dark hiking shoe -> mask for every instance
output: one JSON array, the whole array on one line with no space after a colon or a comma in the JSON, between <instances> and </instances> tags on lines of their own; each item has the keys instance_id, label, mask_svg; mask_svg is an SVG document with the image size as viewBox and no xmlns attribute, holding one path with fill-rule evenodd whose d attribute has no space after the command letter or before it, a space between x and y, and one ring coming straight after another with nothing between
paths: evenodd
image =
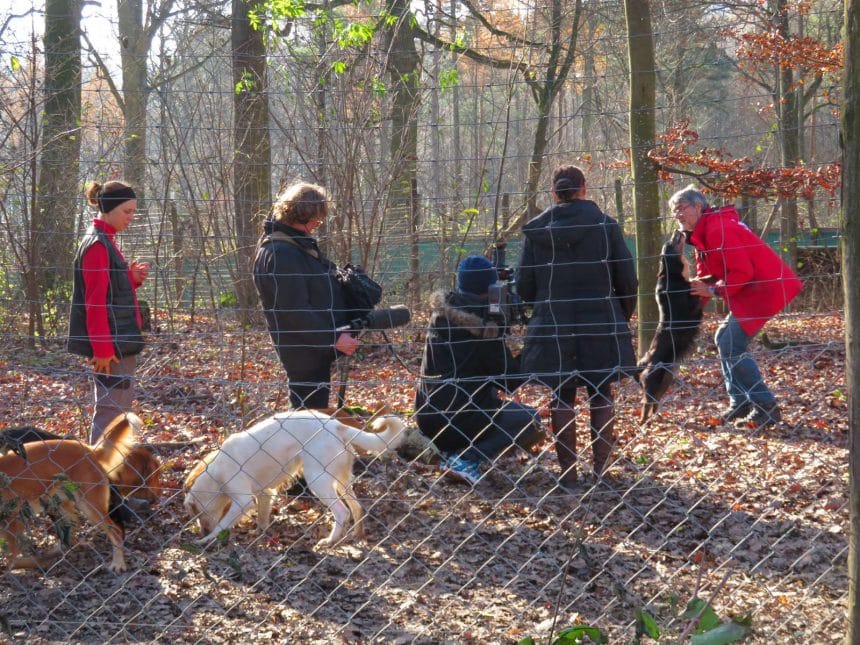
<instances>
[{"instance_id":1,"label":"dark hiking shoe","mask_svg":"<svg viewBox=\"0 0 860 645\"><path fill-rule=\"evenodd\" d=\"M768 407L764 407L754 406L754 410L746 417L736 422L735 427L739 429L750 430L756 430L775 425L782 421L781 412L777 404L775 403Z\"/></svg>"},{"instance_id":2,"label":"dark hiking shoe","mask_svg":"<svg viewBox=\"0 0 860 645\"><path fill-rule=\"evenodd\" d=\"M722 410L719 418L722 424L724 425L736 420L745 418L753 412L753 404L747 400L742 402L728 407Z\"/></svg>"},{"instance_id":3,"label":"dark hiking shoe","mask_svg":"<svg viewBox=\"0 0 860 645\"><path fill-rule=\"evenodd\" d=\"M562 491L574 491L580 489L580 482L577 470L575 465L572 465L558 478L558 484Z\"/></svg>"}]
</instances>

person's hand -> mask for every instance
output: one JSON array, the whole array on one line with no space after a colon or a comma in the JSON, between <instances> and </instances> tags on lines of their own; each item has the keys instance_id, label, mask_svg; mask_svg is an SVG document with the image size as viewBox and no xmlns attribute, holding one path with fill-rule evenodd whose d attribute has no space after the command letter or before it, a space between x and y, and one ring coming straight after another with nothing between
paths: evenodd
<instances>
[{"instance_id":1,"label":"person's hand","mask_svg":"<svg viewBox=\"0 0 860 645\"><path fill-rule=\"evenodd\" d=\"M111 373L111 363L119 363L118 358L114 355L107 357L94 357L92 360L93 368L96 373L109 374Z\"/></svg>"},{"instance_id":2,"label":"person's hand","mask_svg":"<svg viewBox=\"0 0 860 645\"><path fill-rule=\"evenodd\" d=\"M695 277L690 283L691 289L691 294L703 298L710 298L714 296L711 285Z\"/></svg>"},{"instance_id":3,"label":"person's hand","mask_svg":"<svg viewBox=\"0 0 860 645\"><path fill-rule=\"evenodd\" d=\"M136 286L140 286L145 281L148 276L150 265L146 262L140 262L134 259L130 264L130 269L133 280Z\"/></svg>"},{"instance_id":4,"label":"person's hand","mask_svg":"<svg viewBox=\"0 0 860 645\"><path fill-rule=\"evenodd\" d=\"M360 341L350 333L345 332L338 335L337 340L336 339L335 349L344 354L350 356L354 354L361 345Z\"/></svg>"}]
</instances>

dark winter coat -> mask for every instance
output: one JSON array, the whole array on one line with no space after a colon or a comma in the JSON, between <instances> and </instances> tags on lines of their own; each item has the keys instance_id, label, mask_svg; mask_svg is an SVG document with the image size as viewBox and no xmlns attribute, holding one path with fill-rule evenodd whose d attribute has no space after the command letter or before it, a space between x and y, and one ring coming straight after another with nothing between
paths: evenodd
<instances>
[{"instance_id":1,"label":"dark winter coat","mask_svg":"<svg viewBox=\"0 0 860 645\"><path fill-rule=\"evenodd\" d=\"M335 344L338 333L337 328L348 323L341 287L335 276L332 263L321 255L315 239L303 232L271 220L266 222L255 259L253 276L272 340L280 359L288 374L293 378L306 374L318 373L320 368L330 365L337 356ZM275 231L288 235L294 243L271 236Z\"/></svg>"},{"instance_id":2,"label":"dark winter coat","mask_svg":"<svg viewBox=\"0 0 860 645\"><path fill-rule=\"evenodd\" d=\"M421 432L432 439L449 424L458 430L461 437L473 438L486 428L491 414L499 409L503 403L499 396L499 389L512 391L523 382L519 362L511 353L498 326L487 317L487 299L458 292L436 292L430 299L432 313L426 339L421 370L421 377L416 396L416 419ZM438 446L443 450L456 448L453 446Z\"/></svg>"},{"instance_id":3,"label":"dark winter coat","mask_svg":"<svg viewBox=\"0 0 860 645\"><path fill-rule=\"evenodd\" d=\"M527 306L533 306L522 356L523 370L550 387L557 387L566 380L570 384L598 383L619 378L623 371L633 373L636 364L628 322L634 311L638 286L634 262L617 222L602 212L594 202L580 199L570 203L556 204L523 226L525 239L517 274L517 291Z\"/></svg>"}]
</instances>

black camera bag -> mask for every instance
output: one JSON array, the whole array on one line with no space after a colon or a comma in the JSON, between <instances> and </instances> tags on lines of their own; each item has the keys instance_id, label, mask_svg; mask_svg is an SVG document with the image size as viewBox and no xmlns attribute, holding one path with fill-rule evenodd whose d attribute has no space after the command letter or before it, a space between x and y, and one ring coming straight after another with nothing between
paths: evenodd
<instances>
[{"instance_id":1,"label":"black camera bag","mask_svg":"<svg viewBox=\"0 0 860 645\"><path fill-rule=\"evenodd\" d=\"M366 315L381 301L383 288L369 276L361 267L348 263L345 266L336 270L336 276L342 288L345 304L350 313L350 317L361 317Z\"/></svg>"}]
</instances>

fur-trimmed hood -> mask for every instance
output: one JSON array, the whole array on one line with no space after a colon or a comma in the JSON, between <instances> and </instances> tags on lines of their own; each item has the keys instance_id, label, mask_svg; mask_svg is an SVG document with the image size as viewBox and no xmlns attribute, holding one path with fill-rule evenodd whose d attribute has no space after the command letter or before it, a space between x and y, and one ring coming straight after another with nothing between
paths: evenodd
<instances>
[{"instance_id":1,"label":"fur-trimmed hood","mask_svg":"<svg viewBox=\"0 0 860 645\"><path fill-rule=\"evenodd\" d=\"M481 314L486 312L486 300L478 296L474 296L456 291L447 291L440 290L433 293L430 297L431 315L432 313L431 324L435 324L439 317L445 318L451 326L461 328L477 338L488 339L497 338L500 334L499 326L494 322L483 318Z\"/></svg>"}]
</instances>

